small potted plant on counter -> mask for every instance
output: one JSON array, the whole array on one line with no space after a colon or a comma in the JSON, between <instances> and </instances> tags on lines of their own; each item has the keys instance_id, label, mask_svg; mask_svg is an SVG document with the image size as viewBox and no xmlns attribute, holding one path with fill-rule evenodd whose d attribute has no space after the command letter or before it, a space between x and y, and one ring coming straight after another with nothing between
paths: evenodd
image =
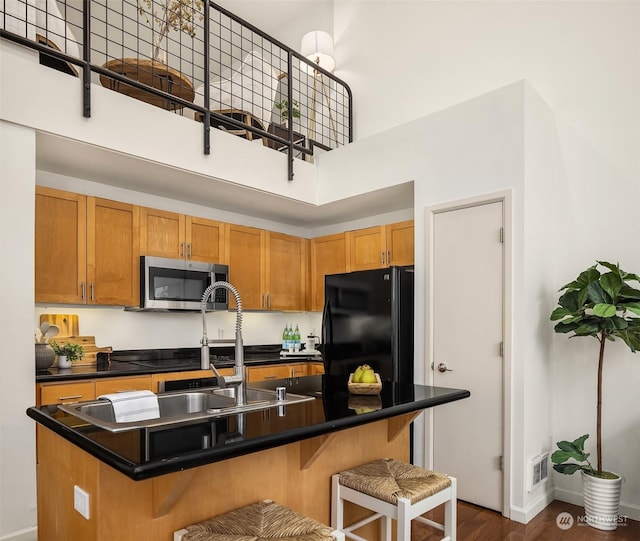
<instances>
[{"instance_id":1,"label":"small potted plant on counter","mask_svg":"<svg viewBox=\"0 0 640 541\"><path fill-rule=\"evenodd\" d=\"M62 345L55 342L51 342L51 346L58 357L57 364L58 368L69 368L74 361L81 360L84 356L84 349L82 345L74 343L66 343Z\"/></svg>"},{"instance_id":2,"label":"small potted plant on counter","mask_svg":"<svg viewBox=\"0 0 640 541\"><path fill-rule=\"evenodd\" d=\"M618 513L622 478L617 474L603 470L601 418L602 420L602 383L604 355L606 342L620 338L634 354L640 347L640 294L640 290L631 286L628 282L640 282L639 275L622 271L618 264L600 261L582 272L577 278L560 289L563 293L558 300L559 305L552 313L550 319L558 322L553 329L558 333L573 333L570 337L595 337L599 344L597 380L596 429L596 469L587 460L589 454L583 450L588 433L571 442L561 441L557 443L559 449L551 456L555 471L569 475L581 470L583 481L583 495L588 524L598 529L615 530L619 519ZM597 266L605 267L606 272L601 273Z\"/></svg>"}]
</instances>

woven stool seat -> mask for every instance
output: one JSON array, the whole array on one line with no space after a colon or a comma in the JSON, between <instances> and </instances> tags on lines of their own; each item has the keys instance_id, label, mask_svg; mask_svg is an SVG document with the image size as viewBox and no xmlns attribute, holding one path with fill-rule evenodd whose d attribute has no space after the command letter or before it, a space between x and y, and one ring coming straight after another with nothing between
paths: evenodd
<instances>
[{"instance_id":1,"label":"woven stool seat","mask_svg":"<svg viewBox=\"0 0 640 541\"><path fill-rule=\"evenodd\" d=\"M401 541L411 541L411 521L416 520L436 528L444 533L443 541L456 541L456 494L457 482L454 477L391 459L386 458L373 461L341 472L332 476L332 527L341 532L348 538L360 541L367 540L354 532L370 523L380 520L380 538L384 541L392 541L392 521L396 521L396 540ZM357 522L345 526L344 502L349 502L369 510L374 513ZM444 505L444 524L439 523L421 516L439 505Z\"/></svg>"},{"instance_id":2,"label":"woven stool seat","mask_svg":"<svg viewBox=\"0 0 640 541\"><path fill-rule=\"evenodd\" d=\"M446 475L410 464L399 462L392 459L380 459L340 473L340 484L393 504L397 504L399 498L406 498L413 504L442 490L451 485L451 479Z\"/></svg>"},{"instance_id":3,"label":"woven stool seat","mask_svg":"<svg viewBox=\"0 0 640 541\"><path fill-rule=\"evenodd\" d=\"M331 528L272 501L262 501L226 513L187 527L179 532L181 541L272 541L276 540L297 541L335 541Z\"/></svg>"}]
</instances>

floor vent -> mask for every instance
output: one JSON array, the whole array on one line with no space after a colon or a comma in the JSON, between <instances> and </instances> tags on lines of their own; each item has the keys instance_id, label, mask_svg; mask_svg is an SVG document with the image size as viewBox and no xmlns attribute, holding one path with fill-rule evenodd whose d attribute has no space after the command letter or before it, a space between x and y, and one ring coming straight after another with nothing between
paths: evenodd
<instances>
[{"instance_id":1,"label":"floor vent","mask_svg":"<svg viewBox=\"0 0 640 541\"><path fill-rule=\"evenodd\" d=\"M549 452L545 452L529 460L528 479L528 492L531 492L537 488L547 480L548 476Z\"/></svg>"}]
</instances>

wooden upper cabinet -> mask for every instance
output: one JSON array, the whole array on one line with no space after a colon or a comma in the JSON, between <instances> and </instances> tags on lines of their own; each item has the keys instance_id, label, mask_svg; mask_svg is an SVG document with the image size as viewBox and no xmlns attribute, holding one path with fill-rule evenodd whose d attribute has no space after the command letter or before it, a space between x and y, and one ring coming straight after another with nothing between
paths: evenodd
<instances>
[{"instance_id":1,"label":"wooden upper cabinet","mask_svg":"<svg viewBox=\"0 0 640 541\"><path fill-rule=\"evenodd\" d=\"M134 305L139 296L139 207L132 205L88 196L87 207L87 274L89 283L88 304L113 305Z\"/></svg>"},{"instance_id":2,"label":"wooden upper cabinet","mask_svg":"<svg viewBox=\"0 0 640 541\"><path fill-rule=\"evenodd\" d=\"M140 211L140 254L144 255L177 259L178 258L185 258L186 251L185 240L185 216L177 213L142 207Z\"/></svg>"},{"instance_id":3,"label":"wooden upper cabinet","mask_svg":"<svg viewBox=\"0 0 640 541\"><path fill-rule=\"evenodd\" d=\"M138 296L139 226L139 215L137 206L37 186L36 193L35 224L35 301L75 304L134 305Z\"/></svg>"},{"instance_id":4,"label":"wooden upper cabinet","mask_svg":"<svg viewBox=\"0 0 640 541\"><path fill-rule=\"evenodd\" d=\"M264 295L262 290L264 269L263 253L265 240L265 231L255 228L226 223L225 230L226 241L225 260L229 267L229 281L238 291L241 297L244 308L253 309L264 309ZM229 295L229 308L235 308L235 302L232 295Z\"/></svg>"},{"instance_id":5,"label":"wooden upper cabinet","mask_svg":"<svg viewBox=\"0 0 640 541\"><path fill-rule=\"evenodd\" d=\"M148 208L142 208L140 214L140 251L143 255L217 263L224 262L225 232L223 223L209 219L193 217L171 212Z\"/></svg>"},{"instance_id":6,"label":"wooden upper cabinet","mask_svg":"<svg viewBox=\"0 0 640 541\"><path fill-rule=\"evenodd\" d=\"M386 238L384 226L377 226L348 232L350 244L350 263L351 271L365 270L385 267L386 249Z\"/></svg>"},{"instance_id":7,"label":"wooden upper cabinet","mask_svg":"<svg viewBox=\"0 0 640 541\"><path fill-rule=\"evenodd\" d=\"M415 260L414 255L414 220L410 220L386 225L387 264L400 266L413 265Z\"/></svg>"},{"instance_id":8,"label":"wooden upper cabinet","mask_svg":"<svg viewBox=\"0 0 640 541\"><path fill-rule=\"evenodd\" d=\"M267 309L276 310L305 310L307 275L306 270L307 250L306 239L298 237L267 231L266 236L266 273L264 287L264 291L266 298Z\"/></svg>"},{"instance_id":9,"label":"wooden upper cabinet","mask_svg":"<svg viewBox=\"0 0 640 541\"><path fill-rule=\"evenodd\" d=\"M86 290L87 279L86 254L86 196L37 186L35 201L35 302L67 303L80 304L86 302L83 294Z\"/></svg>"},{"instance_id":10,"label":"wooden upper cabinet","mask_svg":"<svg viewBox=\"0 0 640 541\"><path fill-rule=\"evenodd\" d=\"M391 265L412 265L414 261L414 224L412 220L347 232L349 238L351 271L363 270L387 267Z\"/></svg>"},{"instance_id":11,"label":"wooden upper cabinet","mask_svg":"<svg viewBox=\"0 0 640 541\"><path fill-rule=\"evenodd\" d=\"M224 223L208 219L186 216L187 259L196 261L218 263L224 262L225 250L225 234Z\"/></svg>"},{"instance_id":12,"label":"wooden upper cabinet","mask_svg":"<svg viewBox=\"0 0 640 541\"><path fill-rule=\"evenodd\" d=\"M350 271L350 245L347 241L347 237L345 233L340 233L312 239L310 244L311 258L311 305L310 309L314 311L319 311L323 310L324 304L324 277L329 274L336 274Z\"/></svg>"}]
</instances>

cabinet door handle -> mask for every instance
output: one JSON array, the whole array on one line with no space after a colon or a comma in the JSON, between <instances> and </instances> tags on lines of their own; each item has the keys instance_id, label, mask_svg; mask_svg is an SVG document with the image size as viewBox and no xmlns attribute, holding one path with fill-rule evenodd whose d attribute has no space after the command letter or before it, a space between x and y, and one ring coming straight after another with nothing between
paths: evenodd
<instances>
[{"instance_id":1,"label":"cabinet door handle","mask_svg":"<svg viewBox=\"0 0 640 541\"><path fill-rule=\"evenodd\" d=\"M387 264L390 264L391 262L391 253L388 249L387 254Z\"/></svg>"},{"instance_id":2,"label":"cabinet door handle","mask_svg":"<svg viewBox=\"0 0 640 541\"><path fill-rule=\"evenodd\" d=\"M267 308L270 309L271 307L271 296L269 292L267 295Z\"/></svg>"},{"instance_id":3,"label":"cabinet door handle","mask_svg":"<svg viewBox=\"0 0 640 541\"><path fill-rule=\"evenodd\" d=\"M266 294L262 294L261 303L261 307L266 308L265 295Z\"/></svg>"},{"instance_id":4,"label":"cabinet door handle","mask_svg":"<svg viewBox=\"0 0 640 541\"><path fill-rule=\"evenodd\" d=\"M275 379L278 377L275 375L268 375L263 377L265 378L263 379Z\"/></svg>"},{"instance_id":5,"label":"cabinet door handle","mask_svg":"<svg viewBox=\"0 0 640 541\"><path fill-rule=\"evenodd\" d=\"M58 401L63 401L67 400L78 399L82 398L82 395L80 394L76 395L73 395L58 397Z\"/></svg>"},{"instance_id":6,"label":"cabinet door handle","mask_svg":"<svg viewBox=\"0 0 640 541\"><path fill-rule=\"evenodd\" d=\"M83 281L81 281L81 299L84 300L85 300L85 282Z\"/></svg>"},{"instance_id":7,"label":"cabinet door handle","mask_svg":"<svg viewBox=\"0 0 640 541\"><path fill-rule=\"evenodd\" d=\"M95 284L93 280L91 283L91 301L95 301Z\"/></svg>"},{"instance_id":8,"label":"cabinet door handle","mask_svg":"<svg viewBox=\"0 0 640 541\"><path fill-rule=\"evenodd\" d=\"M192 243L188 243L187 248L188 246L188 259L192 259Z\"/></svg>"},{"instance_id":9,"label":"cabinet door handle","mask_svg":"<svg viewBox=\"0 0 640 541\"><path fill-rule=\"evenodd\" d=\"M182 242L180 244L180 258L185 258L185 244L186 243Z\"/></svg>"},{"instance_id":10,"label":"cabinet door handle","mask_svg":"<svg viewBox=\"0 0 640 541\"><path fill-rule=\"evenodd\" d=\"M381 257L380 262L383 266L385 263L385 254L383 250L381 253Z\"/></svg>"}]
</instances>

